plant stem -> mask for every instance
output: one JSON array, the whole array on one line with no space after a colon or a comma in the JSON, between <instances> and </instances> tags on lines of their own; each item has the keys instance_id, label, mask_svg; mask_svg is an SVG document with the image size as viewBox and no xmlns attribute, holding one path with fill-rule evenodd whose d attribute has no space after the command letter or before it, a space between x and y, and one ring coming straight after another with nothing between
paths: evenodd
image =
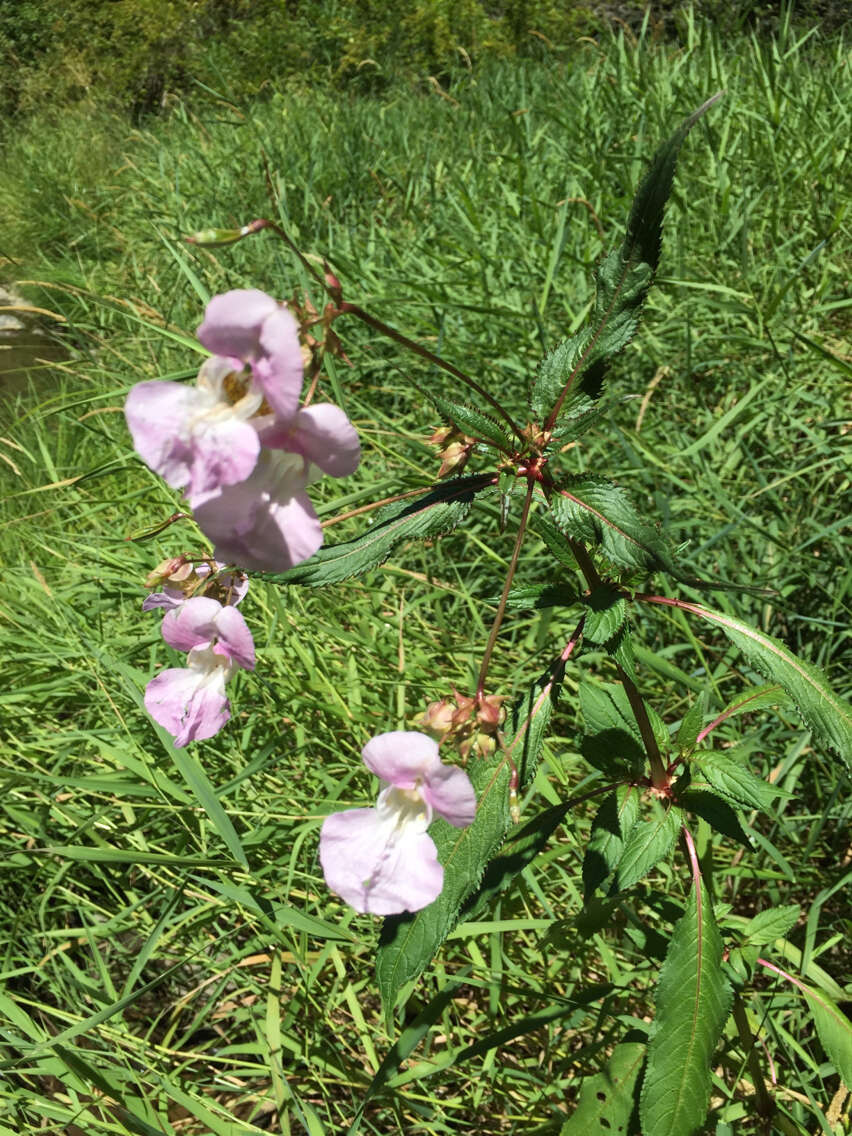
<instances>
[{"instance_id":1,"label":"plant stem","mask_svg":"<svg viewBox=\"0 0 852 1136\"><path fill-rule=\"evenodd\" d=\"M745 1006L740 994L735 992L732 1010L733 1017L745 1056L746 1062L755 1090L758 1112L764 1120L768 1120L775 1111L774 1103L767 1089L757 1052L756 1040L751 1030Z\"/></svg>"},{"instance_id":2,"label":"plant stem","mask_svg":"<svg viewBox=\"0 0 852 1136\"><path fill-rule=\"evenodd\" d=\"M499 603L497 612L491 628L480 668L477 684L476 698L478 704L483 698L488 669L497 638L505 613L508 596L515 573L526 529L532 499L536 484L531 479L528 484L515 543L506 579Z\"/></svg>"}]
</instances>

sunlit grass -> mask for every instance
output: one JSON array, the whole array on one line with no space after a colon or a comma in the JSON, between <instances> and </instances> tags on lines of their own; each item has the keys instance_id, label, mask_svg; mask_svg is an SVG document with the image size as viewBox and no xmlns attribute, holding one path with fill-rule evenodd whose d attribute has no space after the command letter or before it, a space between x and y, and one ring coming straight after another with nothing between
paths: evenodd
<instances>
[{"instance_id":1,"label":"sunlit grass","mask_svg":"<svg viewBox=\"0 0 852 1136\"><path fill-rule=\"evenodd\" d=\"M557 1132L586 1073L597 1069L608 1046L647 1014L667 925L665 901L648 886L622 902L621 935L581 921L580 861L588 817L582 814L499 902L491 922L457 930L389 1033L371 979L377 927L328 896L316 858L317 827L327 812L371 798L358 751L371 734L406 725L430 698L472 685L512 538L495 536L496 500L463 532L398 552L382 570L321 592L254 585L242 608L259 644L257 673L233 681L234 720L217 738L176 754L141 707L143 685L167 655L155 616L141 614L142 577L160 558L198 543L191 526L176 526L148 544L128 539L173 513L179 499L133 457L120 408L129 385L143 378L194 374L193 332L209 294L248 285L286 296L307 279L284 247L264 237L214 254L178 244L181 234L275 213L306 252L329 257L348 295L473 373L522 415L536 359L584 318L595 258L617 238L635 184L657 140L716 88L729 92L686 143L669 212L661 273L642 331L612 373L608 422L563 456L566 467L616 475L679 543L691 571L774 587L776 598L717 597L825 668L839 686L848 654L848 560L843 547L843 379L848 376L848 73L839 42L721 43L699 28L684 49L607 38L554 67L493 67L455 81L449 99L394 90L381 101L319 92L311 100L275 93L250 108L219 102L138 131L104 115L61 122L10 141L0 183L4 254L14 256L35 300L67 321L70 356L50 386L3 409L2 464L0 620L4 861L2 1132L347 1132L390 1046L400 1044L357 1122L373 1133ZM790 941L841 984L849 973L848 910L841 904L850 805L836 765L789 714L749 722L754 764L794 795L756 827L778 855L714 841L717 898L745 916L768 904L801 903L804 914ZM314 487L322 518L430 481L436 467L425 437L439 424L409 379L450 392L444 378L354 324L340 328L353 368L338 364L324 387L360 427L365 459L356 478ZM669 666L643 664L643 687L669 722L681 717L687 687L720 698L750 676L732 649L671 613L642 618L641 633ZM797 1003L769 988L749 1005L777 1064L779 1101L799 1131L822 1131L836 1081ZM511 618L491 671L495 690L516 691L562 647L569 621L547 614ZM571 676L533 794L540 803L564 797L587 772L576 750L576 678ZM730 1036L713 1101L720 1132L756 1132L736 1038ZM216 792L230 828L197 804L203 791ZM541 578L533 540L518 582ZM363 518L328 528L329 541L360 531ZM680 889L674 869L660 868L659 885Z\"/></svg>"}]
</instances>

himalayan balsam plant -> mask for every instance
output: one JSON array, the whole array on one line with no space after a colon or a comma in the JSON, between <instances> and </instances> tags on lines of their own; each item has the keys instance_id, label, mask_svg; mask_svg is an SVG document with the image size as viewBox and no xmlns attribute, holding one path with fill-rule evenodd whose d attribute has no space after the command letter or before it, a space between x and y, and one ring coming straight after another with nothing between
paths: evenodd
<instances>
[{"instance_id":1,"label":"himalayan balsam plant","mask_svg":"<svg viewBox=\"0 0 852 1136\"><path fill-rule=\"evenodd\" d=\"M635 196L623 242L600 261L589 321L540 360L524 410L502 404L482 384L351 302L327 264L321 273L273 221L257 220L238 230L205 230L188 239L197 244L222 247L266 229L287 243L325 296L321 312L305 298L285 304L255 289L229 292L211 300L197 334L210 353L193 385L141 382L127 396L126 415L136 450L185 500L212 549L167 560L151 574L145 608L163 607L162 638L186 659L158 673L147 686L144 706L180 747L214 735L229 719L226 683L235 670L255 667L253 638L238 608L251 571L278 588L334 586L372 570L411 540L433 539L464 524L481 500L500 500L500 528L512 527L516 539L473 691L454 692L422 709L408 729L363 739L363 761L383 784L374 805L333 814L322 825L317 852L329 889L358 912L383 917L375 974L389 1023L456 924L483 911L548 844L582 801L597 807L582 865L584 927L590 936L613 922L625 897L661 862L673 857L674 880L660 918L665 948L647 948L658 974L654 1022L609 1037L607 1069L587 1082L562 1136L601 1131L690 1136L707 1118L715 1051L725 1029L736 1031L764 1129L793 1130L766 1082L744 1000L759 972L789 985L808 1007L827 1058L852 1089L852 1027L835 1003L838 989L793 975L772 953L799 916L796 907L769 909L748 920L728 917L698 848L699 822L749 847L743 813L768 811L779 791L749 768L748 749L731 743L730 724L737 716L784 704L795 709L819 746L850 759L852 718L818 670L728 610L656 589L649 581L660 575L699 594L737 587L688 575L658 527L609 476L570 471L570 445L591 427L607 429L601 396L610 362L633 337L660 258L663 216L681 143L718 95L699 108L659 150ZM343 478L360 463L359 438L341 408L312 401L326 353L343 355L336 328L343 317L354 318L451 375L462 402L423 390L446 425L432 439L441 449L436 484L381 502L362 536L326 546L307 489L321 473ZM713 715L699 695L676 723L645 698L634 646L634 612L671 608L725 636L766 683L745 689ZM591 769L583 792L521 820L518 801L533 779L567 669L586 646L609 661L579 683L580 751ZM554 649L552 663L513 704L489 684L489 666L505 619L512 611L550 608L573 611L574 632ZM531 587L515 584L531 530L550 554L546 582ZM401 1039L377 1074L367 1099L422 1035L414 1028L408 1050Z\"/></svg>"}]
</instances>

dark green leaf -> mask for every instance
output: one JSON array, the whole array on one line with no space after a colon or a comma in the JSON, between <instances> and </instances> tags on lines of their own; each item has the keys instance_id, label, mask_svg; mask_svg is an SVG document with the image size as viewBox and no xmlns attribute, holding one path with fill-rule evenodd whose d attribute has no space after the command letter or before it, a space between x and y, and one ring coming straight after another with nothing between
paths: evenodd
<instances>
[{"instance_id":1,"label":"dark green leaf","mask_svg":"<svg viewBox=\"0 0 852 1136\"><path fill-rule=\"evenodd\" d=\"M548 549L558 562L565 567L572 569L578 569L576 558L568 541L564 535L548 516L539 515L536 519L536 531Z\"/></svg>"},{"instance_id":2,"label":"dark green leaf","mask_svg":"<svg viewBox=\"0 0 852 1136\"><path fill-rule=\"evenodd\" d=\"M642 1067L646 1046L638 1042L626 1042L616 1046L606 1066L601 1073L583 1078L578 1105L573 1113L564 1123L559 1136L593 1136L597 1134L619 1136L628 1132L628 1126L635 1106L634 1089Z\"/></svg>"},{"instance_id":3,"label":"dark green leaf","mask_svg":"<svg viewBox=\"0 0 852 1136\"><path fill-rule=\"evenodd\" d=\"M472 407L456 403L435 395L429 395L430 400L442 416L456 426L461 433L478 440L492 444L507 453L511 453L515 449L511 439L503 427L487 415Z\"/></svg>"},{"instance_id":4,"label":"dark green leaf","mask_svg":"<svg viewBox=\"0 0 852 1136\"><path fill-rule=\"evenodd\" d=\"M705 711L705 699L703 694L692 704L682 720L677 735L676 742L680 755L687 755L693 750L704 719Z\"/></svg>"},{"instance_id":5,"label":"dark green leaf","mask_svg":"<svg viewBox=\"0 0 852 1136\"><path fill-rule=\"evenodd\" d=\"M555 487L550 502L551 514L557 526L570 538L589 544L599 545L602 551L615 565L625 568L650 568L667 569L670 564L663 541L656 529L645 521L630 500L625 490L602 478L587 476L571 479Z\"/></svg>"},{"instance_id":6,"label":"dark green leaf","mask_svg":"<svg viewBox=\"0 0 852 1136\"><path fill-rule=\"evenodd\" d=\"M649 1048L640 1101L641 1131L654 1136L691 1136L705 1121L711 1085L711 1060L730 1009L732 990L722 970L722 944L707 890L698 876L689 897L685 913L675 926L669 949L661 970L657 989L655 1022Z\"/></svg>"},{"instance_id":7,"label":"dark green leaf","mask_svg":"<svg viewBox=\"0 0 852 1136\"><path fill-rule=\"evenodd\" d=\"M281 574L264 574L262 578L274 583L318 586L340 582L381 565L401 540L432 538L455 528L468 512L477 492L493 483L492 475L479 475L453 479L431 489L413 501L395 505L378 515L373 526L360 536L347 542L323 547L309 559Z\"/></svg>"},{"instance_id":8,"label":"dark green leaf","mask_svg":"<svg viewBox=\"0 0 852 1136\"><path fill-rule=\"evenodd\" d=\"M587 609L583 632L585 638L596 644L607 646L616 638L626 622L627 614L627 601L621 592L608 585L601 585L595 589L583 600Z\"/></svg>"},{"instance_id":9,"label":"dark green leaf","mask_svg":"<svg viewBox=\"0 0 852 1136\"><path fill-rule=\"evenodd\" d=\"M572 607L579 602L580 596L577 588L568 584L558 584L554 585L536 585L511 588L506 605L509 610L541 610L554 607ZM499 597L489 597L488 602L497 604Z\"/></svg>"},{"instance_id":10,"label":"dark green leaf","mask_svg":"<svg viewBox=\"0 0 852 1136\"><path fill-rule=\"evenodd\" d=\"M513 709L506 731L506 747L489 759L471 759L467 769L477 795L477 814L472 826L457 830L439 819L429 828L444 869L444 885L441 893L432 904L415 913L389 917L384 920L377 956L377 979L386 1015L390 1015L402 987L425 969L456 922L462 904L479 885L487 864L497 851L511 822L508 792L510 771L507 756L511 756L518 770L520 788L524 787L534 774L565 669L561 658L529 688L527 693Z\"/></svg>"},{"instance_id":11,"label":"dark green leaf","mask_svg":"<svg viewBox=\"0 0 852 1136\"><path fill-rule=\"evenodd\" d=\"M555 350L542 365L531 399L536 413L561 424L563 413L570 417L585 413L592 401L599 396L610 359L628 343L637 329L642 307L659 261L664 208L670 194L678 152L689 129L720 95L716 95L700 107L658 150L634 198L623 245L604 258L598 271L594 313L589 326ZM555 389L561 380L561 393Z\"/></svg>"},{"instance_id":12,"label":"dark green leaf","mask_svg":"<svg viewBox=\"0 0 852 1136\"><path fill-rule=\"evenodd\" d=\"M739 806L745 806L764 811L770 809L777 797L782 794L782 790L752 773L746 766L736 759L736 750L729 750L724 753L710 752L700 752L694 755L693 760L709 783L721 794Z\"/></svg>"},{"instance_id":13,"label":"dark green leaf","mask_svg":"<svg viewBox=\"0 0 852 1136\"><path fill-rule=\"evenodd\" d=\"M725 613L712 610L698 604L680 602L678 606L719 626L733 643L742 651L757 670L773 682L781 685L793 701L807 726L811 728L819 741L835 750L848 766L852 763L852 708L832 691L818 668L797 658L778 640Z\"/></svg>"},{"instance_id":14,"label":"dark green leaf","mask_svg":"<svg viewBox=\"0 0 852 1136\"><path fill-rule=\"evenodd\" d=\"M644 766L644 753L641 746L632 735L621 729L616 728L584 735L580 744L581 752L590 765L604 773L609 778L635 779L640 775Z\"/></svg>"},{"instance_id":15,"label":"dark green leaf","mask_svg":"<svg viewBox=\"0 0 852 1136\"><path fill-rule=\"evenodd\" d=\"M685 791L677 798L680 805L705 820L713 829L745 846L748 850L753 850L753 843L744 829L737 814L728 802L713 792L696 786Z\"/></svg>"},{"instance_id":16,"label":"dark green leaf","mask_svg":"<svg viewBox=\"0 0 852 1136\"><path fill-rule=\"evenodd\" d=\"M639 806L639 788L631 785L622 785L604 799L594 819L583 863L582 871L585 897L588 905L592 893L615 869L622 857L625 840L638 820Z\"/></svg>"},{"instance_id":17,"label":"dark green leaf","mask_svg":"<svg viewBox=\"0 0 852 1136\"><path fill-rule=\"evenodd\" d=\"M624 844L624 848L617 866L617 889L624 892L645 876L652 867L669 854L676 841L682 821L681 810L674 806L664 808L657 803L655 818L635 824Z\"/></svg>"}]
</instances>

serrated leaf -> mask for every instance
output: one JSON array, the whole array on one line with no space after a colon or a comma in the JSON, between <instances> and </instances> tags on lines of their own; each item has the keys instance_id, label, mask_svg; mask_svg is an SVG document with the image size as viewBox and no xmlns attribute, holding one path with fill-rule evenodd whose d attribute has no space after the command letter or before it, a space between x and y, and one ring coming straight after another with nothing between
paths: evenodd
<instances>
[{"instance_id":1,"label":"serrated leaf","mask_svg":"<svg viewBox=\"0 0 852 1136\"><path fill-rule=\"evenodd\" d=\"M779 795L785 795L781 789L770 784L754 774L732 756L737 752L732 750L725 753L708 752L695 754L692 760L700 769L709 784L721 794L739 806L744 806L764 811L770 809Z\"/></svg>"},{"instance_id":2,"label":"serrated leaf","mask_svg":"<svg viewBox=\"0 0 852 1136\"><path fill-rule=\"evenodd\" d=\"M852 1092L852 1024L830 997L824 992L809 986L796 976L792 975L764 959L758 959L760 964L792 983L804 997L811 1012L820 1041L826 1053L848 1089Z\"/></svg>"},{"instance_id":3,"label":"serrated leaf","mask_svg":"<svg viewBox=\"0 0 852 1136\"><path fill-rule=\"evenodd\" d=\"M803 720L820 742L836 751L848 767L852 762L852 707L832 691L818 668L799 659L780 641L725 613L706 608L702 605L678 601L677 607L699 616L720 627L732 642L742 651L757 670L772 681L781 685L796 706Z\"/></svg>"},{"instance_id":4,"label":"serrated leaf","mask_svg":"<svg viewBox=\"0 0 852 1136\"><path fill-rule=\"evenodd\" d=\"M593 892L617 866L623 853L625 840L638 820L640 792L636 786L622 785L606 797L601 804L594 819L583 862L582 872L585 898L587 905Z\"/></svg>"},{"instance_id":5,"label":"serrated leaf","mask_svg":"<svg viewBox=\"0 0 852 1136\"><path fill-rule=\"evenodd\" d=\"M616 1046L602 1073L583 1078L578 1105L573 1113L564 1123L559 1136L588 1136L599 1133L619 1135L628 1133L628 1126L635 1107L634 1089L642 1067L646 1046L638 1042L625 1042Z\"/></svg>"},{"instance_id":6,"label":"serrated leaf","mask_svg":"<svg viewBox=\"0 0 852 1136\"><path fill-rule=\"evenodd\" d=\"M560 343L541 360L531 394L530 405L533 413L539 421L544 420L575 371L576 367L588 352L592 335L592 328L587 328ZM594 396L580 389L568 405L563 401L559 419L560 430L566 420L578 418L595 408Z\"/></svg>"},{"instance_id":7,"label":"serrated leaf","mask_svg":"<svg viewBox=\"0 0 852 1136\"><path fill-rule=\"evenodd\" d=\"M462 920L468 920L476 917L480 911L490 906L491 901L502 891L506 889L520 872L531 863L546 846L550 838L574 806L567 802L541 812L509 835L499 852L488 864L479 887L466 901L460 914Z\"/></svg>"},{"instance_id":8,"label":"serrated leaf","mask_svg":"<svg viewBox=\"0 0 852 1136\"><path fill-rule=\"evenodd\" d=\"M583 631L584 637L594 643L605 646L612 642L622 629L627 619L627 602L625 596L619 591L609 585L601 585L593 590L584 600L587 611Z\"/></svg>"},{"instance_id":9,"label":"serrated leaf","mask_svg":"<svg viewBox=\"0 0 852 1136\"><path fill-rule=\"evenodd\" d=\"M536 519L536 531L548 549L558 562L565 567L572 569L577 569L578 565L573 551L567 539L549 517L540 515Z\"/></svg>"},{"instance_id":10,"label":"serrated leaf","mask_svg":"<svg viewBox=\"0 0 852 1136\"><path fill-rule=\"evenodd\" d=\"M384 920L376 961L378 985L386 1015L391 1014L401 988L425 969L456 922L463 903L478 888L488 862L500 847L511 821L508 792L510 770L506 755L510 755L517 766L520 788L527 784L534 774L564 673L564 662L560 659L530 687L526 694L513 709L506 733L506 750L498 750L491 759L470 759L467 769L477 795L477 812L473 824L463 830L456 829L438 819L430 829L444 872L444 885L441 893L433 903L415 913L389 917Z\"/></svg>"},{"instance_id":11,"label":"serrated leaf","mask_svg":"<svg viewBox=\"0 0 852 1136\"><path fill-rule=\"evenodd\" d=\"M473 407L457 403L435 395L429 395L430 400L442 416L458 428L463 434L491 444L510 454L515 448L510 437L503 427L487 415Z\"/></svg>"},{"instance_id":12,"label":"serrated leaf","mask_svg":"<svg viewBox=\"0 0 852 1136\"><path fill-rule=\"evenodd\" d=\"M663 541L656 529L645 521L630 500L624 489L603 478L588 476L571 479L555 487L550 502L551 515L558 528L572 539L599 546L612 563L623 568L651 568L668 569L670 564Z\"/></svg>"},{"instance_id":13,"label":"serrated leaf","mask_svg":"<svg viewBox=\"0 0 852 1136\"><path fill-rule=\"evenodd\" d=\"M622 854L617 865L617 886L619 891L626 891L641 879L661 860L668 856L676 841L682 822L682 811L673 805L667 808L657 805L657 815L650 820L636 823L625 841Z\"/></svg>"},{"instance_id":14,"label":"serrated leaf","mask_svg":"<svg viewBox=\"0 0 852 1136\"><path fill-rule=\"evenodd\" d=\"M699 875L695 880L684 914L674 928L666 958L661 969L656 996L656 1014L640 1099L640 1116L642 1131L655 1136L690 1136L700 1128L706 1117L711 1085L711 1061L730 1009L733 991L722 969L722 943L707 890Z\"/></svg>"},{"instance_id":15,"label":"serrated leaf","mask_svg":"<svg viewBox=\"0 0 852 1136\"><path fill-rule=\"evenodd\" d=\"M628 343L637 329L642 307L659 261L664 208L670 194L678 152L689 130L697 119L719 98L720 93L704 103L658 150L634 198L622 247L605 257L598 270L595 306L590 326L552 352L562 351L564 358L551 364L554 374L537 380L532 400L542 416L548 410L546 422L550 426L561 420L563 410L570 415L599 396L610 359ZM558 369L567 374L560 393L552 399Z\"/></svg>"},{"instance_id":16,"label":"serrated leaf","mask_svg":"<svg viewBox=\"0 0 852 1136\"><path fill-rule=\"evenodd\" d=\"M729 802L710 790L698 787L685 790L678 798L678 804L705 820L714 830L736 841L751 851L753 848L753 843L744 829L739 818Z\"/></svg>"},{"instance_id":17,"label":"serrated leaf","mask_svg":"<svg viewBox=\"0 0 852 1136\"><path fill-rule=\"evenodd\" d=\"M703 693L690 707L684 716L679 727L676 739L677 747L681 755L686 755L692 752L695 746L697 738L702 726L705 713L705 698Z\"/></svg>"},{"instance_id":18,"label":"serrated leaf","mask_svg":"<svg viewBox=\"0 0 852 1136\"><path fill-rule=\"evenodd\" d=\"M431 538L452 530L463 520L478 492L494 482L491 474L454 479L432 488L415 500L396 505L380 514L371 528L353 540L321 548L309 559L280 574L263 574L262 578L272 583L317 586L337 583L363 573L382 564L397 544L403 540Z\"/></svg>"},{"instance_id":19,"label":"serrated leaf","mask_svg":"<svg viewBox=\"0 0 852 1136\"><path fill-rule=\"evenodd\" d=\"M610 778L634 779L641 775L644 765L644 751L633 735L622 729L607 729L594 734L585 734L580 743L580 751L587 762Z\"/></svg>"},{"instance_id":20,"label":"serrated leaf","mask_svg":"<svg viewBox=\"0 0 852 1136\"><path fill-rule=\"evenodd\" d=\"M541 610L554 607L572 607L579 602L580 596L577 588L568 584L519 586L511 589L506 601L506 607L511 610ZM498 603L499 597L488 597L487 602Z\"/></svg>"},{"instance_id":21,"label":"serrated leaf","mask_svg":"<svg viewBox=\"0 0 852 1136\"><path fill-rule=\"evenodd\" d=\"M776 683L770 683L741 693L729 703L713 722L717 724L742 714L788 703L789 697L780 685Z\"/></svg>"},{"instance_id":22,"label":"serrated leaf","mask_svg":"<svg viewBox=\"0 0 852 1136\"><path fill-rule=\"evenodd\" d=\"M742 930L743 939L755 946L772 943L777 939L785 937L799 919L802 910L797 904L778 907L773 907L759 913L752 918Z\"/></svg>"}]
</instances>

